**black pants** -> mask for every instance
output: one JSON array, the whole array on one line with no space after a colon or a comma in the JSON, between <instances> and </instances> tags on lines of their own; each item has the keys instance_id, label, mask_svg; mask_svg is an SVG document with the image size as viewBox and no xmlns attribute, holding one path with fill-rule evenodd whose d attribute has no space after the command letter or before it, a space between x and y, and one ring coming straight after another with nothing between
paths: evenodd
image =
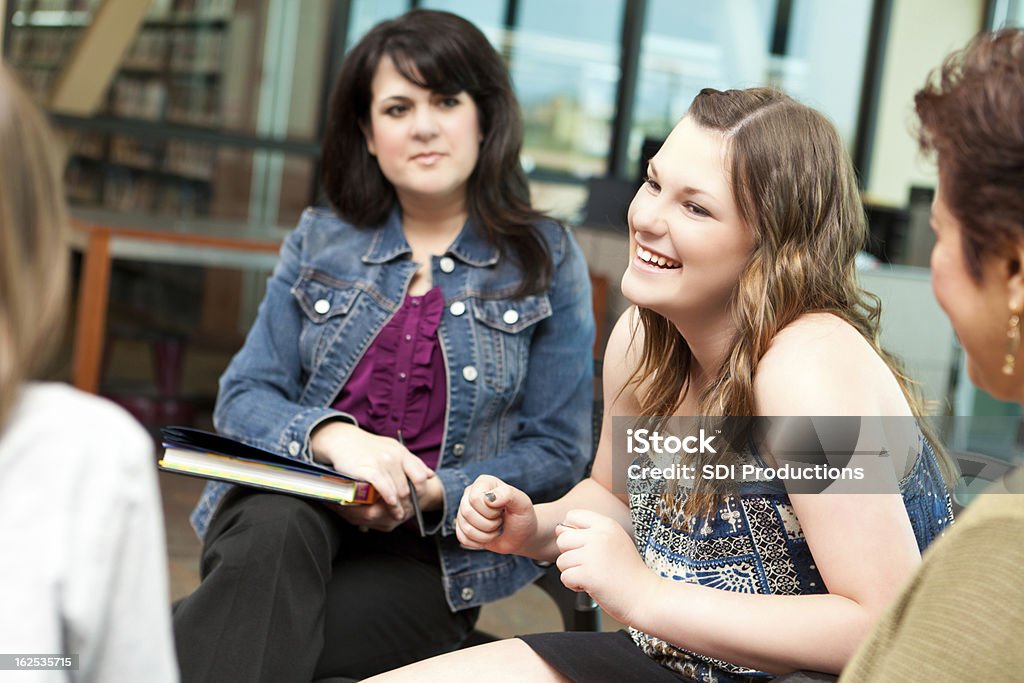
<instances>
[{"instance_id":1,"label":"black pants","mask_svg":"<svg viewBox=\"0 0 1024 683\"><path fill-rule=\"evenodd\" d=\"M289 496L236 487L220 505L206 536L201 563L201 584L192 595L180 602L174 612L175 640L183 683L237 681L308 682L328 675L362 678L457 648L475 624L479 609L451 612L444 597L439 561L433 539L423 539L402 527L390 533L359 532L321 504Z\"/></svg>"}]
</instances>

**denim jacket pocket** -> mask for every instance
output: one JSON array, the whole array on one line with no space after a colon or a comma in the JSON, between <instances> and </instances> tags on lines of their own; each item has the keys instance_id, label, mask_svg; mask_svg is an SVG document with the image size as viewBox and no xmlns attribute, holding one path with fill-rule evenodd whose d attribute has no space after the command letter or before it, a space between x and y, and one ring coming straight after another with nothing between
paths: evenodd
<instances>
[{"instance_id":1,"label":"denim jacket pocket","mask_svg":"<svg viewBox=\"0 0 1024 683\"><path fill-rule=\"evenodd\" d=\"M300 309L303 313L299 338L299 344L302 360L306 370L310 371L318 365L330 341L335 338L359 294L360 290L351 283L342 282L315 270L306 268L302 270L298 279L291 291Z\"/></svg>"},{"instance_id":2,"label":"denim jacket pocket","mask_svg":"<svg viewBox=\"0 0 1024 683\"><path fill-rule=\"evenodd\" d=\"M518 388L516 384L526 378L529 347L536 324L550 316L552 311L549 299L545 294L513 300L500 300L476 299L473 304L473 313L478 325L479 358L483 360L483 379L492 390L502 394Z\"/></svg>"}]
</instances>

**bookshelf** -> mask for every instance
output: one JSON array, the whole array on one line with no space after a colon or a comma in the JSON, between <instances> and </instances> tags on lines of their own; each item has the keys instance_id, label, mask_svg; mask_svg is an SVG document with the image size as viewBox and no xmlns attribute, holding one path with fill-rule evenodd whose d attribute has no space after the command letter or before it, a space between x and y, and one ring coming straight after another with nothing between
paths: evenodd
<instances>
[{"instance_id":1,"label":"bookshelf","mask_svg":"<svg viewBox=\"0 0 1024 683\"><path fill-rule=\"evenodd\" d=\"M341 58L329 49L336 44L336 0L152 0L147 8L139 7L131 25L102 0L6 0L10 18L5 27L7 58L44 107L53 102L58 75L66 85L69 67L90 71L82 49L112 21L130 45L123 55L117 50L116 70L97 107L50 108L51 120L68 134L66 188L76 218L95 214L105 224L126 223L138 228L202 234L229 225L242 237L255 237L268 226L294 225L303 208L314 201L322 108L325 102L330 60ZM240 267L207 258L204 249L192 249L188 259L170 261L119 252L110 267L110 326L103 334L112 350L104 364L111 371L101 390L111 396L137 390L129 384L146 382L145 369L116 350L172 342L191 359L237 346L259 303L268 268ZM182 385L182 395L207 397L217 390L210 382L223 368L215 368Z\"/></svg>"},{"instance_id":2,"label":"bookshelf","mask_svg":"<svg viewBox=\"0 0 1024 683\"><path fill-rule=\"evenodd\" d=\"M97 117L218 130L223 124L223 73L235 0L154 0L140 31L124 59ZM146 136L112 132L73 131L66 174L69 199L73 205L143 213L156 213L181 217L207 216L211 214L212 187L217 159L215 146L186 140L150 139ZM46 103L55 78L99 4L98 0L14 0L9 37L9 60L42 104Z\"/></svg>"}]
</instances>

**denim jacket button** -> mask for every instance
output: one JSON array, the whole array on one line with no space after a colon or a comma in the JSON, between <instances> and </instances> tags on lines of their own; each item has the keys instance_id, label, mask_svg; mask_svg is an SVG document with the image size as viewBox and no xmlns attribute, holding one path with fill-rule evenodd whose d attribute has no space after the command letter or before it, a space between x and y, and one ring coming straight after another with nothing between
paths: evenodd
<instances>
[{"instance_id":1,"label":"denim jacket button","mask_svg":"<svg viewBox=\"0 0 1024 683\"><path fill-rule=\"evenodd\" d=\"M478 376L478 372L476 368L472 365L468 365L463 368L462 372L463 376L466 381L472 382L476 380Z\"/></svg>"},{"instance_id":2,"label":"denim jacket button","mask_svg":"<svg viewBox=\"0 0 1024 683\"><path fill-rule=\"evenodd\" d=\"M519 319L519 315L517 311L513 309L508 309L503 315L503 321L507 324L512 325L516 323Z\"/></svg>"},{"instance_id":3,"label":"denim jacket button","mask_svg":"<svg viewBox=\"0 0 1024 683\"><path fill-rule=\"evenodd\" d=\"M296 441L291 441L288 446L288 451L291 456L298 456L301 450L301 444Z\"/></svg>"},{"instance_id":4,"label":"denim jacket button","mask_svg":"<svg viewBox=\"0 0 1024 683\"><path fill-rule=\"evenodd\" d=\"M453 272L455 268L455 262L451 257L445 256L439 260L439 266L441 271L445 273L449 273Z\"/></svg>"},{"instance_id":5,"label":"denim jacket button","mask_svg":"<svg viewBox=\"0 0 1024 683\"><path fill-rule=\"evenodd\" d=\"M466 304L461 301L457 301L452 303L450 307L450 313L454 316L459 316L463 315L466 311Z\"/></svg>"},{"instance_id":6,"label":"denim jacket button","mask_svg":"<svg viewBox=\"0 0 1024 683\"><path fill-rule=\"evenodd\" d=\"M474 596L474 590L470 587L463 587L460 593L460 596L463 601L470 601Z\"/></svg>"},{"instance_id":7,"label":"denim jacket button","mask_svg":"<svg viewBox=\"0 0 1024 683\"><path fill-rule=\"evenodd\" d=\"M462 443L455 443L452 448L452 454L456 457L460 457L464 454L465 450L465 445Z\"/></svg>"},{"instance_id":8,"label":"denim jacket button","mask_svg":"<svg viewBox=\"0 0 1024 683\"><path fill-rule=\"evenodd\" d=\"M318 299L314 304L314 308L315 312L321 315L325 314L329 311L331 307L330 302L326 299Z\"/></svg>"}]
</instances>

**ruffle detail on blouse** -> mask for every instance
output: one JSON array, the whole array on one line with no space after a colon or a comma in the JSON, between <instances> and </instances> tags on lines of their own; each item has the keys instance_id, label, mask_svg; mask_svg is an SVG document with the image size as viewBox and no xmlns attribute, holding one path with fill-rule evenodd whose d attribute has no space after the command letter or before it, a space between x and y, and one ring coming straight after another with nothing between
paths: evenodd
<instances>
[{"instance_id":1,"label":"ruffle detail on blouse","mask_svg":"<svg viewBox=\"0 0 1024 683\"><path fill-rule=\"evenodd\" d=\"M400 427L408 434L416 434L422 431L436 374L431 362L437 343L437 331L444 311L444 301L441 288L435 287L419 298L421 314L417 329L411 332L413 339L412 362L405 383L408 383L408 398ZM413 311L412 297L406 300L374 344L375 352L367 397L370 405L369 414L373 425L383 430L377 433L387 434L394 429L387 424L394 402L400 399L398 372L399 353L407 328L408 317Z\"/></svg>"}]
</instances>

